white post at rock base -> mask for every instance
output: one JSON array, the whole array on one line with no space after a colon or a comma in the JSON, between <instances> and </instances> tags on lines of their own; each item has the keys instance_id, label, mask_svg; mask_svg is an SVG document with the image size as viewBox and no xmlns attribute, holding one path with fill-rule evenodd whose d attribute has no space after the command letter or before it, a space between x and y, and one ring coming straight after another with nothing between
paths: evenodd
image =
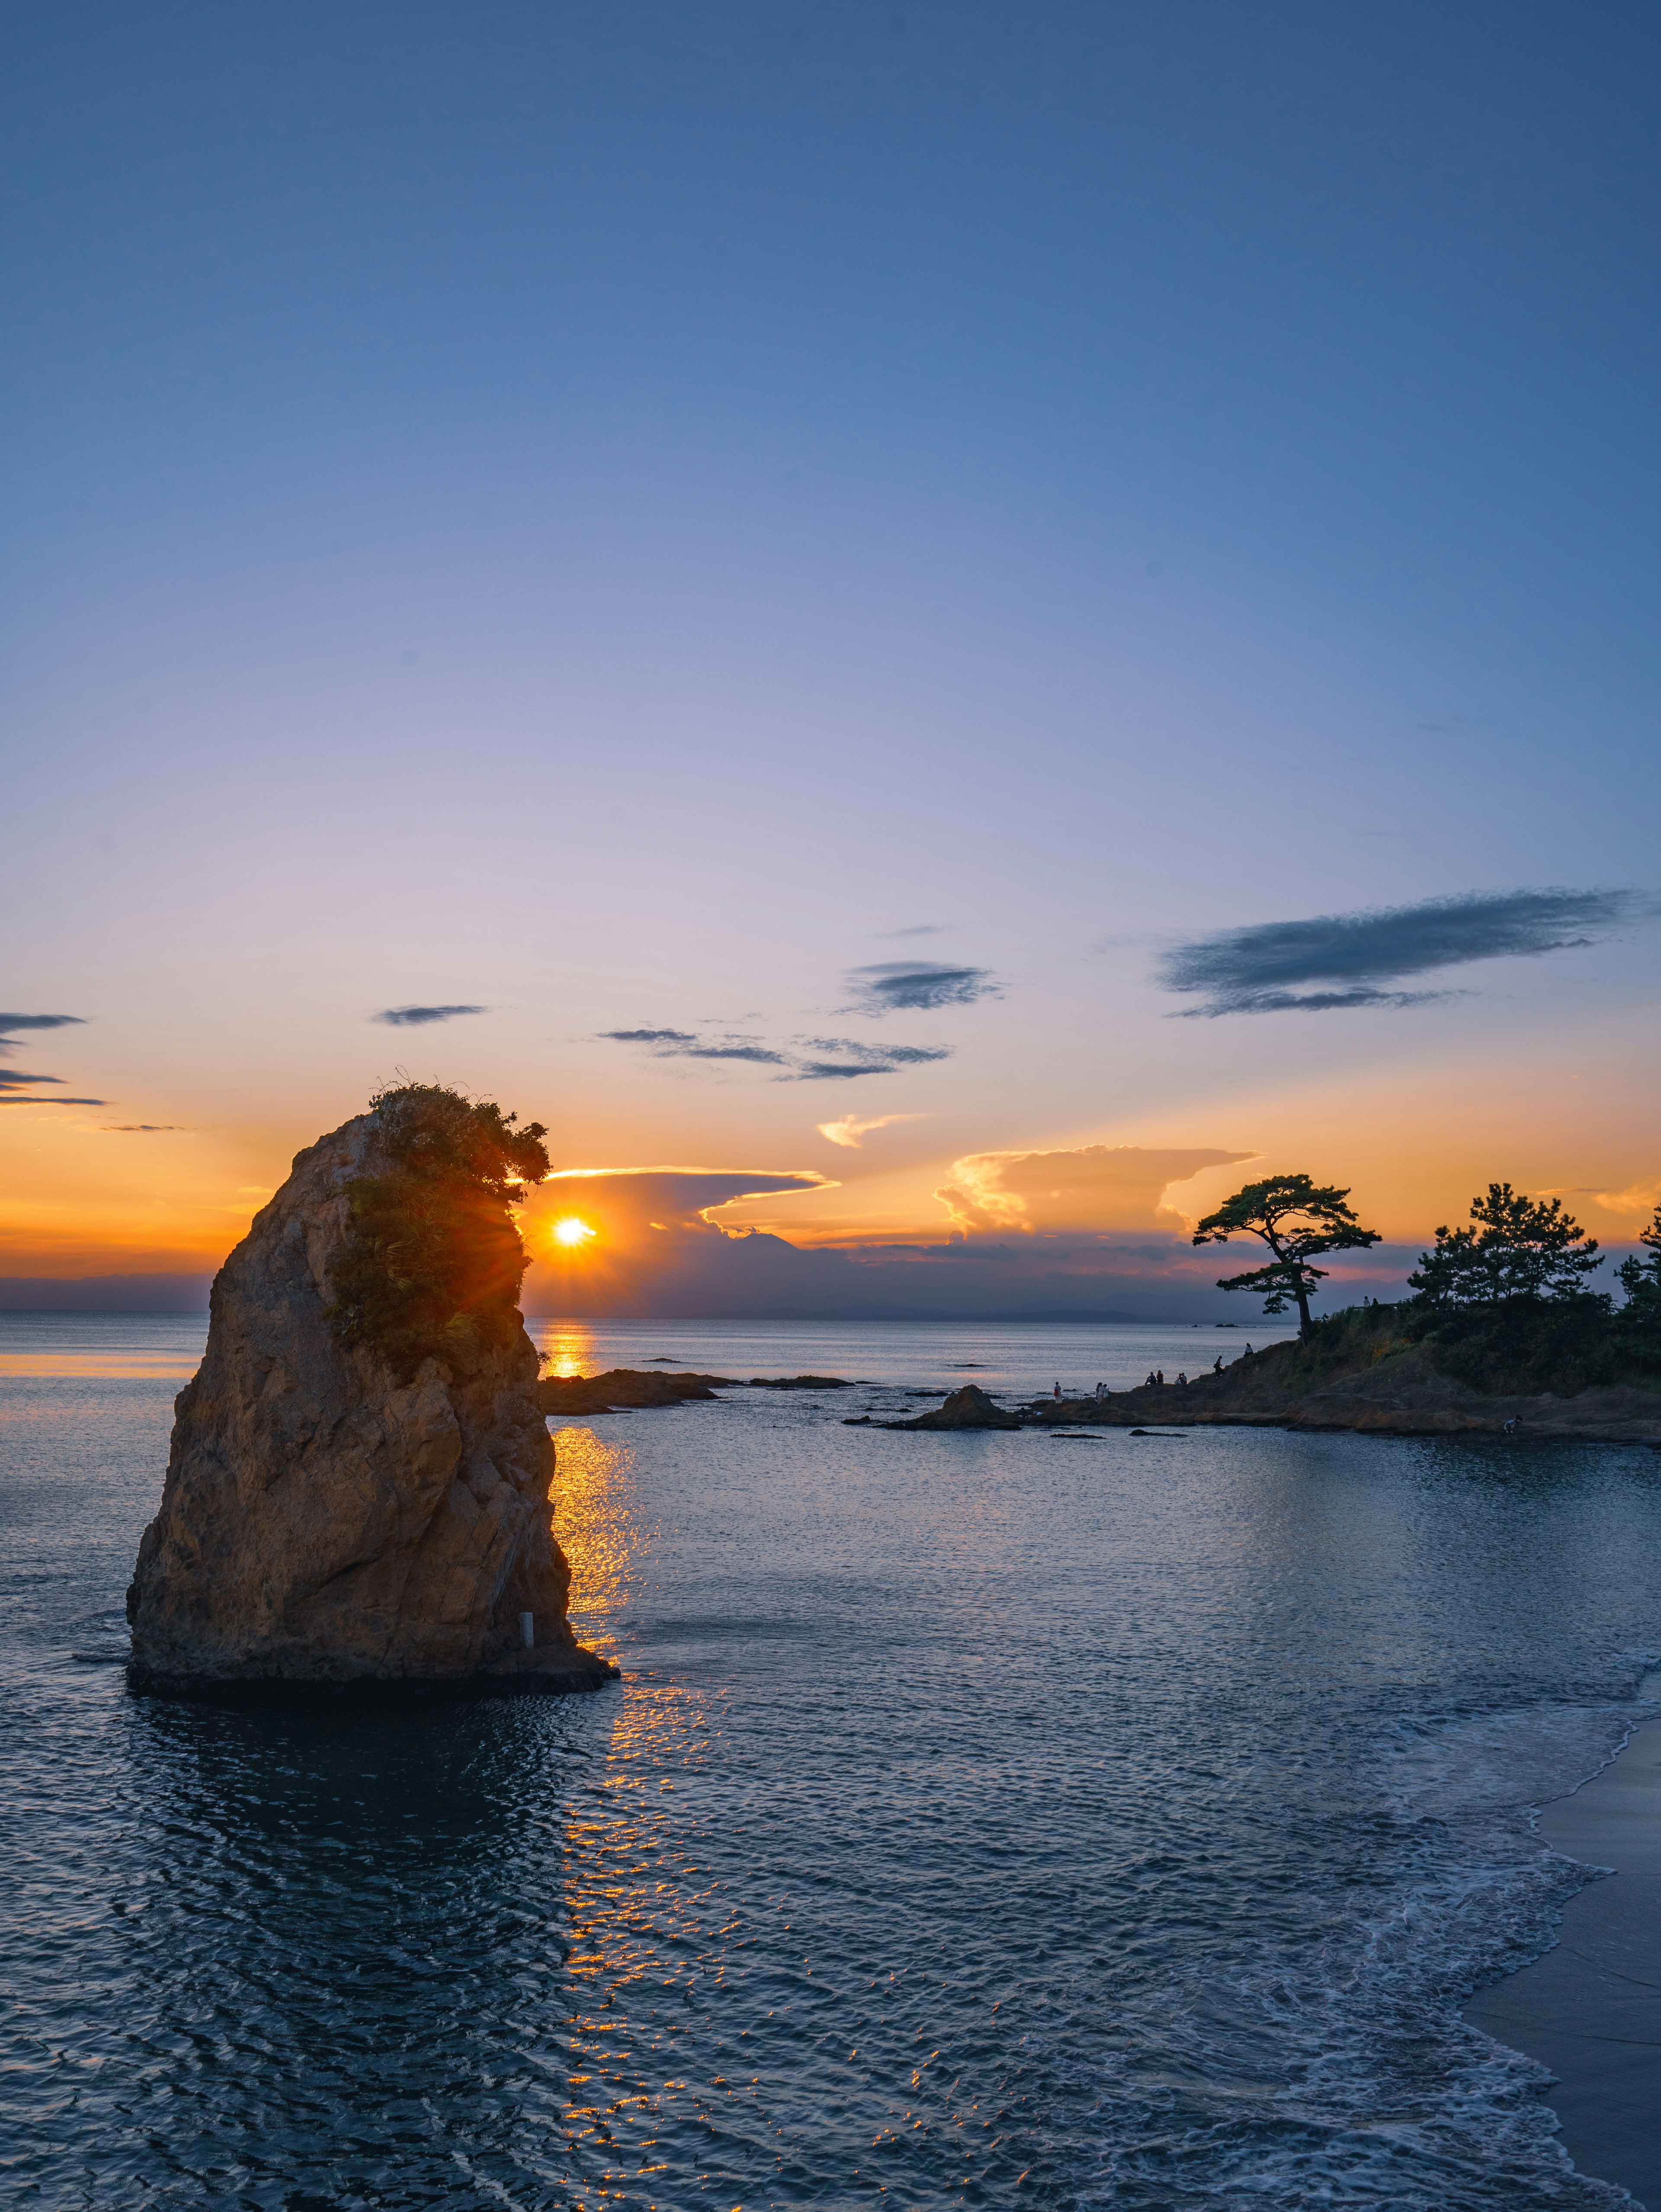
<instances>
[{"instance_id":1,"label":"white post at rock base","mask_svg":"<svg viewBox=\"0 0 1661 2212\"><path fill-rule=\"evenodd\" d=\"M524 1647L528 1650L534 1648L534 1617L532 1612L520 1612L518 1617Z\"/></svg>"}]
</instances>

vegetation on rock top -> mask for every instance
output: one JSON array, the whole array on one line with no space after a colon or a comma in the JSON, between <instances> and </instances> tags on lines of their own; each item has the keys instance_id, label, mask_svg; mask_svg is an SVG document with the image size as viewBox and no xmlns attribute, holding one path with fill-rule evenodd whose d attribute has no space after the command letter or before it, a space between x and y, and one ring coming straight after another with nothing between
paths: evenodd
<instances>
[{"instance_id":1,"label":"vegetation on rock top","mask_svg":"<svg viewBox=\"0 0 1661 2212\"><path fill-rule=\"evenodd\" d=\"M528 1258L509 1209L523 1200L525 1183L542 1181L550 1167L542 1124L517 1125L517 1115L436 1085L410 1085L377 1093L369 1104L380 1126L381 1171L356 1177L345 1186L352 1225L332 1272L331 1323L345 1340L374 1347L400 1372L411 1373L429 1355L465 1369L484 1346L510 1344L520 1328L517 1297Z\"/></svg>"}]
</instances>

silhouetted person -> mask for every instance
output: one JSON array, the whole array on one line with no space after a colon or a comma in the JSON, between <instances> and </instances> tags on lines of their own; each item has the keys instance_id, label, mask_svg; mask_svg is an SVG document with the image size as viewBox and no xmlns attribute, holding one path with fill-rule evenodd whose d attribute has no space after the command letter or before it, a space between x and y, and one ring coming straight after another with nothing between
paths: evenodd
<instances>
[{"instance_id":1,"label":"silhouetted person","mask_svg":"<svg viewBox=\"0 0 1661 2212\"><path fill-rule=\"evenodd\" d=\"M1220 1374L1223 1371L1223 1361L1220 1355L1216 1358L1214 1365L1214 1373Z\"/></svg>"},{"instance_id":2,"label":"silhouetted person","mask_svg":"<svg viewBox=\"0 0 1661 2212\"><path fill-rule=\"evenodd\" d=\"M1162 1370L1155 1370L1155 1382L1158 1387L1165 1387L1165 1378Z\"/></svg>"},{"instance_id":3,"label":"silhouetted person","mask_svg":"<svg viewBox=\"0 0 1661 2212\"><path fill-rule=\"evenodd\" d=\"M1057 1379L1054 1385L1053 1394L1055 1400L1059 1401L1062 1396L1062 1388Z\"/></svg>"}]
</instances>

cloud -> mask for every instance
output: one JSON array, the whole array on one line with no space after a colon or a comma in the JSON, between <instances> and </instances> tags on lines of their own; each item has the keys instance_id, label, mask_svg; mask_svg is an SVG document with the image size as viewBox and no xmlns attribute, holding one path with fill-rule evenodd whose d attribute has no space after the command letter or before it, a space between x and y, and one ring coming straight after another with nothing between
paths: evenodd
<instances>
[{"instance_id":1,"label":"cloud","mask_svg":"<svg viewBox=\"0 0 1661 2212\"><path fill-rule=\"evenodd\" d=\"M1212 1168L1253 1158L1253 1153L1209 1148L1161 1149L1097 1145L1067 1151L988 1153L968 1156L953 1163L949 1181L934 1193L960 1231L969 1234L1037 1231L1074 1232L1141 1228L1173 1230L1185 1217L1163 1202L1167 1188Z\"/></svg>"},{"instance_id":2,"label":"cloud","mask_svg":"<svg viewBox=\"0 0 1661 2212\"><path fill-rule=\"evenodd\" d=\"M823 1080L893 1073L903 1068L942 1060L952 1056L950 1048L879 1047L845 1039L811 1038L797 1040L807 1055L796 1060L794 1074L781 1080Z\"/></svg>"},{"instance_id":3,"label":"cloud","mask_svg":"<svg viewBox=\"0 0 1661 2212\"><path fill-rule=\"evenodd\" d=\"M806 1249L772 1228L730 1230L719 1210L746 1194L806 1192L826 1185L806 1172L661 1168L563 1171L533 1192L524 1232L533 1256L523 1303L530 1315L732 1318L1123 1320L1159 1316L1253 1322L1257 1312L1216 1291L1214 1257L1194 1250L1180 1228L1140 1227L1129 1238L1086 1231L983 1236L896 1245ZM1117 1150L1117 1167L1099 1168L1104 1146L1075 1153L982 1156L1029 1164L1032 1182L1050 1174L1087 1182L1096 1157L1099 1180L1159 1193L1161 1175L1180 1181L1200 1161L1224 1162L1242 1155ZM1335 1270L1327 1303L1336 1306L1366 1291L1393 1294L1415 1255L1414 1248L1366 1254ZM598 1231L573 1254L555 1243L553 1224L573 1212ZM1206 1354L1229 1347L1229 1340L1205 1340ZM1098 1354L1081 1346L1080 1360Z\"/></svg>"},{"instance_id":4,"label":"cloud","mask_svg":"<svg viewBox=\"0 0 1661 2212\"><path fill-rule=\"evenodd\" d=\"M736 1062L783 1069L777 1081L833 1079L894 1073L901 1068L948 1058L950 1048L874 1045L837 1038L797 1038L790 1041L793 1049L780 1049L746 1037L731 1036L707 1041L692 1033L666 1029L642 1028L601 1032L605 1040L647 1046L654 1057Z\"/></svg>"},{"instance_id":5,"label":"cloud","mask_svg":"<svg viewBox=\"0 0 1661 2212\"><path fill-rule=\"evenodd\" d=\"M648 1045L655 1058L681 1058L785 1066L791 1065L788 1054L745 1037L730 1036L715 1042L705 1042L697 1034L666 1029L643 1028L602 1032L605 1040Z\"/></svg>"},{"instance_id":6,"label":"cloud","mask_svg":"<svg viewBox=\"0 0 1661 2212\"><path fill-rule=\"evenodd\" d=\"M684 1057L716 1060L729 1060L782 1066L791 1065L787 1055L773 1049L752 1044L733 1043L721 1045L697 1045L677 1048Z\"/></svg>"},{"instance_id":7,"label":"cloud","mask_svg":"<svg viewBox=\"0 0 1661 2212\"><path fill-rule=\"evenodd\" d=\"M0 1107L39 1105L45 1106L80 1106L105 1107L113 1103L100 1098L74 1097L66 1097L25 1096L8 1097L0 1095ZM56 1081L59 1079L33 1078L27 1079Z\"/></svg>"},{"instance_id":8,"label":"cloud","mask_svg":"<svg viewBox=\"0 0 1661 2212\"><path fill-rule=\"evenodd\" d=\"M1629 890L1579 890L1560 889L1487 894L1473 893L1398 908L1258 925L1214 934L1177 945L1164 957L1158 972L1166 989L1201 997L1202 1004L1183 1011L1189 1018L1232 1013L1412 1005L1451 994L1378 988L1394 981L1489 959L1539 955L1597 944L1626 924L1654 917L1661 905L1652 896Z\"/></svg>"},{"instance_id":9,"label":"cloud","mask_svg":"<svg viewBox=\"0 0 1661 2212\"><path fill-rule=\"evenodd\" d=\"M417 1026L446 1021L461 1016L479 1015L490 1010L487 1006L468 1004L411 1005L381 1010L372 1018L376 1023L395 1026Z\"/></svg>"},{"instance_id":10,"label":"cloud","mask_svg":"<svg viewBox=\"0 0 1661 2212\"><path fill-rule=\"evenodd\" d=\"M895 1010L922 1011L972 1002L984 996L999 994L989 969L970 966L953 966L928 961L875 963L850 970L845 979L846 987L854 994L855 1011L879 1017Z\"/></svg>"},{"instance_id":11,"label":"cloud","mask_svg":"<svg viewBox=\"0 0 1661 2212\"><path fill-rule=\"evenodd\" d=\"M188 1133L187 1125L164 1125L130 1124L126 1125L101 1125L103 1133Z\"/></svg>"},{"instance_id":12,"label":"cloud","mask_svg":"<svg viewBox=\"0 0 1661 2212\"><path fill-rule=\"evenodd\" d=\"M887 939L899 939L946 933L946 925L928 924L910 926L876 933L879 937Z\"/></svg>"},{"instance_id":13,"label":"cloud","mask_svg":"<svg viewBox=\"0 0 1661 2212\"><path fill-rule=\"evenodd\" d=\"M930 1115L919 1113L895 1114L862 1118L850 1113L837 1120L817 1125L817 1133L837 1146L859 1149L862 1135L892 1125L934 1117Z\"/></svg>"},{"instance_id":14,"label":"cloud","mask_svg":"<svg viewBox=\"0 0 1661 2212\"><path fill-rule=\"evenodd\" d=\"M71 1025L84 1025L83 1018L47 1014L32 1015L13 1012L0 1012L0 1054L10 1054L19 1048L11 1040L14 1033L23 1030L46 1030Z\"/></svg>"}]
</instances>

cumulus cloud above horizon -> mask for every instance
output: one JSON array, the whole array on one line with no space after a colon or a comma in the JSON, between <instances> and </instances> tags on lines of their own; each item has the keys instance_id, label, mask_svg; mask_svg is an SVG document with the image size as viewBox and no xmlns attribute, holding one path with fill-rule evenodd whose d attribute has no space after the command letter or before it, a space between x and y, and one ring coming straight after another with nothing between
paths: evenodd
<instances>
[{"instance_id":1,"label":"cumulus cloud above horizon","mask_svg":"<svg viewBox=\"0 0 1661 2212\"><path fill-rule=\"evenodd\" d=\"M1450 991L1389 988L1407 979L1483 961L1587 947L1661 911L1655 895L1629 890L1551 889L1485 894L1475 892L1405 906L1251 926L1198 938L1172 948L1159 963L1159 978L1168 991L1197 997L1202 1003L1181 1010L1186 1018L1227 1014L1416 1005L1453 995Z\"/></svg>"},{"instance_id":2,"label":"cumulus cloud above horizon","mask_svg":"<svg viewBox=\"0 0 1661 2212\"><path fill-rule=\"evenodd\" d=\"M853 1011L879 1017L895 1011L928 1011L954 1005L970 1004L983 997L1000 994L990 971L983 968L916 960L871 963L849 970L843 981L853 996Z\"/></svg>"},{"instance_id":3,"label":"cumulus cloud above horizon","mask_svg":"<svg viewBox=\"0 0 1661 2212\"><path fill-rule=\"evenodd\" d=\"M1031 1230L1102 1232L1112 1229L1176 1229L1183 1218L1164 1201L1168 1188L1210 1169L1250 1160L1256 1154L1213 1147L1171 1149L1097 1145L1062 1151L989 1152L966 1156L952 1163L948 1181L934 1194L950 1214L954 1229L964 1236Z\"/></svg>"},{"instance_id":4,"label":"cumulus cloud above horizon","mask_svg":"<svg viewBox=\"0 0 1661 2212\"><path fill-rule=\"evenodd\" d=\"M484 1006L468 1004L444 1004L441 1005L410 1005L380 1010L371 1018L377 1023L396 1026L419 1026L447 1021L459 1017L483 1014L490 1010Z\"/></svg>"}]
</instances>

